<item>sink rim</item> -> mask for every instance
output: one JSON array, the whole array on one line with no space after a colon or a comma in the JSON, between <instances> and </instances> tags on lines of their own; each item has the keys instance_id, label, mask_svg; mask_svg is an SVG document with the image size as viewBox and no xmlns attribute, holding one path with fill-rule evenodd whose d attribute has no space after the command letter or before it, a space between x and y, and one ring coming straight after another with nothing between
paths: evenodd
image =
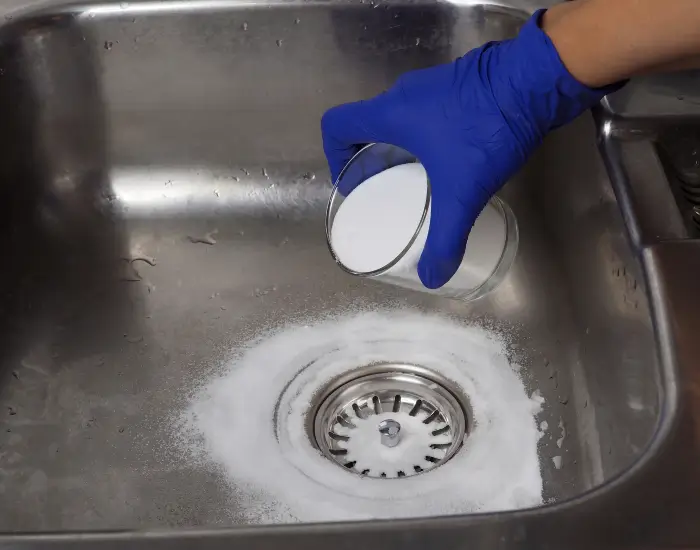
<instances>
[{"instance_id":1,"label":"sink rim","mask_svg":"<svg viewBox=\"0 0 700 550\"><path fill-rule=\"evenodd\" d=\"M556 518L560 513L574 513L579 509L588 507L603 497L613 498L618 491L654 468L660 456L670 449L673 442L671 436L680 422L681 392L677 360L668 334L670 321L666 319L664 305L652 294L650 301L660 355L659 366L663 380L657 425L647 445L632 464L600 485L565 500L532 508L496 513L479 513L470 515L399 520L381 520L362 522L344 522L340 524L313 524L211 528L188 528L187 532L177 529L160 529L133 531L99 531L84 533L62 533L0 534L0 543L44 542L49 538L56 541L79 542L156 540L160 543L175 539L208 538L213 544L222 537L262 536L268 534L279 536L326 534L337 532L396 532L408 528L423 530L467 528L479 524L486 526L492 519L500 524L506 523L515 528L520 522L539 521L544 516ZM157 2L130 2L130 6L143 6L143 13L157 13L171 6L183 7L182 12L242 8L261 9L265 6L290 8L294 7L326 4L319 0L308 2L274 0L270 2L219 0L196 0L192 2L178 0L161 4ZM80 12L81 17L98 9L99 14L124 14L126 10L120 8L118 3L99 3L75 4L58 1L49 6L22 15L30 21L41 15L56 15L56 11L74 14L76 9L92 6L89 10ZM643 261L645 277L649 289L655 284L647 272L647 262ZM23 19L17 18L5 24L20 24ZM109 10L99 11L100 6L108 6Z\"/></svg>"}]
</instances>

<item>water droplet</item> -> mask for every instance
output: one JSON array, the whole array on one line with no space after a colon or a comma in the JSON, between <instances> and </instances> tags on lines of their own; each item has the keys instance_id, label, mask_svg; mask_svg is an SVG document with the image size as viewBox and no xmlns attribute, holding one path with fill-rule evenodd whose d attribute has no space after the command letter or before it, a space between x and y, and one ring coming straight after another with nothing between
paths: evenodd
<instances>
[{"instance_id":1,"label":"water droplet","mask_svg":"<svg viewBox=\"0 0 700 550\"><path fill-rule=\"evenodd\" d=\"M417 39L416 37L415 45L418 46L419 46L421 41L420 37L418 37Z\"/></svg>"},{"instance_id":2,"label":"water droplet","mask_svg":"<svg viewBox=\"0 0 700 550\"><path fill-rule=\"evenodd\" d=\"M171 186L172 186L172 180L168 180L164 182L164 186L168 187Z\"/></svg>"},{"instance_id":3,"label":"water droplet","mask_svg":"<svg viewBox=\"0 0 700 550\"><path fill-rule=\"evenodd\" d=\"M233 176L233 180L237 182L241 180L240 179L238 176Z\"/></svg>"},{"instance_id":4,"label":"water droplet","mask_svg":"<svg viewBox=\"0 0 700 550\"><path fill-rule=\"evenodd\" d=\"M244 169L241 169L243 173L247 176L250 176L250 172L246 169L242 168Z\"/></svg>"},{"instance_id":5,"label":"water droplet","mask_svg":"<svg viewBox=\"0 0 700 550\"><path fill-rule=\"evenodd\" d=\"M217 241L214 236L218 233L217 229L211 230L213 231L208 232L202 237L198 237L188 236L189 241L193 243L200 243L210 245L216 245Z\"/></svg>"},{"instance_id":6,"label":"water droplet","mask_svg":"<svg viewBox=\"0 0 700 550\"><path fill-rule=\"evenodd\" d=\"M308 181L312 181L316 179L315 173L311 172L307 172L303 175L303 179L307 180Z\"/></svg>"},{"instance_id":7,"label":"water droplet","mask_svg":"<svg viewBox=\"0 0 700 550\"><path fill-rule=\"evenodd\" d=\"M4 16L5 20L10 21L13 19L13 16L8 14Z\"/></svg>"},{"instance_id":8,"label":"water droplet","mask_svg":"<svg viewBox=\"0 0 700 550\"><path fill-rule=\"evenodd\" d=\"M301 20L300 18L296 18L294 22L296 23L294 24L298 24L296 25L300 24Z\"/></svg>"},{"instance_id":9,"label":"water droplet","mask_svg":"<svg viewBox=\"0 0 700 550\"><path fill-rule=\"evenodd\" d=\"M123 9L125 9L129 7L129 3L127 2L121 2L120 4L120 8Z\"/></svg>"},{"instance_id":10,"label":"water droplet","mask_svg":"<svg viewBox=\"0 0 700 550\"><path fill-rule=\"evenodd\" d=\"M220 193L218 189L215 189L214 191L214 195L215 194L217 198L220 197Z\"/></svg>"},{"instance_id":11,"label":"water droplet","mask_svg":"<svg viewBox=\"0 0 700 550\"><path fill-rule=\"evenodd\" d=\"M249 23L245 22L241 25L241 29L244 31L247 31L248 29L248 24Z\"/></svg>"},{"instance_id":12,"label":"water droplet","mask_svg":"<svg viewBox=\"0 0 700 550\"><path fill-rule=\"evenodd\" d=\"M135 255L130 259L131 263L137 262L141 261L146 263L153 267L157 265L156 258L154 257L142 254L138 254L140 255Z\"/></svg>"},{"instance_id":13,"label":"water droplet","mask_svg":"<svg viewBox=\"0 0 700 550\"><path fill-rule=\"evenodd\" d=\"M261 288L255 288L254 293L253 291L253 296L258 298L269 294L270 292L278 290L276 286L271 286L273 287Z\"/></svg>"},{"instance_id":14,"label":"water droplet","mask_svg":"<svg viewBox=\"0 0 700 550\"><path fill-rule=\"evenodd\" d=\"M104 49L107 50L111 50L113 46L113 42L109 41L105 41L104 44Z\"/></svg>"},{"instance_id":15,"label":"water droplet","mask_svg":"<svg viewBox=\"0 0 700 550\"><path fill-rule=\"evenodd\" d=\"M281 39L277 39L279 40L276 40L276 43L278 47L281 47L283 42Z\"/></svg>"},{"instance_id":16,"label":"water droplet","mask_svg":"<svg viewBox=\"0 0 700 550\"><path fill-rule=\"evenodd\" d=\"M265 168L262 168L262 175L267 179L269 179L269 176Z\"/></svg>"}]
</instances>

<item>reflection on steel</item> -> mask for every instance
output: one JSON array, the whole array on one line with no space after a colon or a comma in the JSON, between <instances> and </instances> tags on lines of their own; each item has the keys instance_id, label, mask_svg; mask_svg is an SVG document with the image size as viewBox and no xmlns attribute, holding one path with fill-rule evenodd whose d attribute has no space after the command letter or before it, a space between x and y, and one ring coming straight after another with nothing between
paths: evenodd
<instances>
[{"instance_id":1,"label":"reflection on steel","mask_svg":"<svg viewBox=\"0 0 700 550\"><path fill-rule=\"evenodd\" d=\"M388 419L380 422L378 428L382 445L389 447L396 447L401 440L400 433L401 427L398 421Z\"/></svg>"},{"instance_id":2,"label":"reflection on steel","mask_svg":"<svg viewBox=\"0 0 700 550\"><path fill-rule=\"evenodd\" d=\"M689 123L697 108L687 80L661 79L661 86L627 87L609 104L620 114L645 113L645 121L598 116L602 137L588 115L546 139L540 151L500 194L517 216L520 233L519 255L502 286L470 305L355 280L342 274L327 253L322 224L331 186L319 136L319 120L326 107L380 93L406 70L447 62L482 42L513 36L528 12L545 2L525 0L484 7L472 2L250 1L86 4L57 0L2 0L0 55L0 169L3 266L0 320L4 429L0 430L1 479L0 530L11 533L2 542L41 548L237 549L276 548L315 550L333 547L391 550L479 548L571 547L700 546L699 423L697 358L700 354L697 243L682 241L687 234L652 138L657 127ZM512 354L530 388L541 392L547 405L538 420L567 426L562 450L547 436L540 443L547 507L510 513L410 521L222 529L247 522L238 493L205 468L193 468L168 449L167 423L197 382L254 334L286 321L328 315L358 305L369 308L402 306L508 328ZM187 238L215 234L215 245L194 244ZM566 455L560 471L550 457ZM595 147L600 136L606 166ZM157 258L155 265L131 259Z\"/></svg>"}]
</instances>

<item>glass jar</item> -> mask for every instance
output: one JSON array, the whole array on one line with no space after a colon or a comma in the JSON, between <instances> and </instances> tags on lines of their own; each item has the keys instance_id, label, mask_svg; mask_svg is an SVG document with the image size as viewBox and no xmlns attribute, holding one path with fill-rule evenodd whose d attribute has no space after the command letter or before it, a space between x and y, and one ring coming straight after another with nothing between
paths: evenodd
<instances>
[{"instance_id":1,"label":"glass jar","mask_svg":"<svg viewBox=\"0 0 700 550\"><path fill-rule=\"evenodd\" d=\"M398 286L468 301L480 298L498 286L509 270L516 255L518 243L518 231L515 216L506 203L496 197L492 198L480 214L469 235L464 257L454 276L441 288L432 290L423 286L418 276L417 265L426 241L431 213L431 195L429 181L417 158L401 148L383 143L374 143L364 147L346 165L335 184L328 203L325 222L328 247L337 264L346 272L356 276L372 278ZM373 199L362 208L356 199L351 210L349 201L341 217L345 235L341 243L341 230L334 231L334 223L347 198L372 177L374 188L380 180L374 177L387 170L406 164L417 164L408 168L401 168L400 178L413 178L405 185L394 178L392 190L385 186L382 196ZM391 238L390 255L381 261L382 265L373 265L365 261L357 262L357 258L375 261L377 245L384 238ZM348 230L359 231L357 240L347 239ZM403 202L400 208L391 208L398 205L398 200ZM354 249L348 252L348 244ZM392 233L383 236L380 232Z\"/></svg>"}]
</instances>

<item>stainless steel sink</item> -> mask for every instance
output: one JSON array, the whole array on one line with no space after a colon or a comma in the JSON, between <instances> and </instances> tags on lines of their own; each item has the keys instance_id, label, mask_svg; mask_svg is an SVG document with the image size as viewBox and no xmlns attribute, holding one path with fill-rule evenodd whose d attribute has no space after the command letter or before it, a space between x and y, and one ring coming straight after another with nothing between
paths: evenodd
<instances>
[{"instance_id":1,"label":"stainless steel sink","mask_svg":"<svg viewBox=\"0 0 700 550\"><path fill-rule=\"evenodd\" d=\"M483 5L362 0L358 2L173 2L54 6L8 18L0 29L0 224L6 268L2 270L1 336L0 531L26 533L11 542L162 544L264 544L392 547L401 543L426 546L440 536L441 546L458 548L463 536L478 545L546 542L545 533L565 537L566 529L617 508L602 496L644 467L673 422L667 398L676 391L674 370L660 367L643 271L626 236L619 206L597 148L595 124L589 115L550 136L536 157L501 193L518 217L521 239L517 261L504 283L489 297L469 305L353 278L336 268L324 244L323 212L331 187L320 144L319 118L328 106L378 93L406 70L447 61L481 43L513 36L530 10ZM172 444L168 420L186 401L194 382L217 367L235 347L264 326L361 304L373 307L399 305L455 315L509 330L530 391L539 390L547 402L541 418L552 427L539 446L547 506L534 511L411 522L223 531L180 531L181 527L231 527L237 523L237 501L218 473L183 463ZM37 532L159 529L167 531L153 534L36 537ZM560 420L567 431L561 450L556 443ZM550 459L562 455L561 470Z\"/></svg>"}]
</instances>

